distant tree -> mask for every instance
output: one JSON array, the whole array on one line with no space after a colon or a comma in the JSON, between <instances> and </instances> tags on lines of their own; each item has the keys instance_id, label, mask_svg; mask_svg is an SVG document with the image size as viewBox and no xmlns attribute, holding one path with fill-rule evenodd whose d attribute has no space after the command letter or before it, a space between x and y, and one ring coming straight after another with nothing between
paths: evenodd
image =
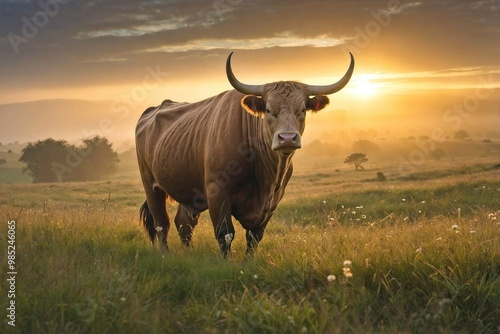
<instances>
[{"instance_id":1,"label":"distant tree","mask_svg":"<svg viewBox=\"0 0 500 334\"><path fill-rule=\"evenodd\" d=\"M439 148L437 148L435 149L430 151L429 154L430 157L437 161L441 160L442 158L446 156L445 151Z\"/></svg>"},{"instance_id":2,"label":"distant tree","mask_svg":"<svg viewBox=\"0 0 500 334\"><path fill-rule=\"evenodd\" d=\"M119 161L117 153L113 150L112 145L106 137L95 136L95 137L83 140L83 144L76 150L82 158L83 156L81 163L76 167L71 180L80 181L84 181L97 180L110 175L117 171L117 165Z\"/></svg>"},{"instance_id":3,"label":"distant tree","mask_svg":"<svg viewBox=\"0 0 500 334\"><path fill-rule=\"evenodd\" d=\"M345 159L344 163L353 164L355 168L355 170L364 169L364 167L360 165L369 160L366 158L366 154L362 153L354 153L350 155Z\"/></svg>"},{"instance_id":4,"label":"distant tree","mask_svg":"<svg viewBox=\"0 0 500 334\"><path fill-rule=\"evenodd\" d=\"M0 159L0 165L6 164L7 163L6 159L2 159L4 158Z\"/></svg>"},{"instance_id":5,"label":"distant tree","mask_svg":"<svg viewBox=\"0 0 500 334\"><path fill-rule=\"evenodd\" d=\"M483 142L486 143L492 143L492 140L490 139L484 139Z\"/></svg>"},{"instance_id":6,"label":"distant tree","mask_svg":"<svg viewBox=\"0 0 500 334\"><path fill-rule=\"evenodd\" d=\"M97 136L92 138L83 140L83 144L77 147L69 144L63 140L58 141L50 138L43 141L39 141L35 143L29 143L22 151L21 157L19 161L24 162L27 166L22 170L33 177L33 182L55 182L78 181L86 181L97 180L110 175L116 171L119 160L116 152L112 149L112 145L106 138Z\"/></svg>"},{"instance_id":7,"label":"distant tree","mask_svg":"<svg viewBox=\"0 0 500 334\"><path fill-rule=\"evenodd\" d=\"M23 169L23 173L27 173L33 177L33 182L37 183L42 182L54 182L61 181L53 167L55 162L64 162L67 155L67 149L69 146L67 142L63 140L55 140L50 138L43 141L38 141L35 143L29 143L21 152L21 156L18 161L24 162L27 166Z\"/></svg>"},{"instance_id":8,"label":"distant tree","mask_svg":"<svg viewBox=\"0 0 500 334\"><path fill-rule=\"evenodd\" d=\"M10 148L7 153L12 154L13 152Z\"/></svg>"},{"instance_id":9,"label":"distant tree","mask_svg":"<svg viewBox=\"0 0 500 334\"><path fill-rule=\"evenodd\" d=\"M470 135L464 130L460 130L454 133L454 138L458 140L466 140L470 139Z\"/></svg>"},{"instance_id":10,"label":"distant tree","mask_svg":"<svg viewBox=\"0 0 500 334\"><path fill-rule=\"evenodd\" d=\"M381 181L382 182L387 181L387 179L383 172L379 172L381 171L377 172L376 177L377 175L377 181Z\"/></svg>"}]
</instances>

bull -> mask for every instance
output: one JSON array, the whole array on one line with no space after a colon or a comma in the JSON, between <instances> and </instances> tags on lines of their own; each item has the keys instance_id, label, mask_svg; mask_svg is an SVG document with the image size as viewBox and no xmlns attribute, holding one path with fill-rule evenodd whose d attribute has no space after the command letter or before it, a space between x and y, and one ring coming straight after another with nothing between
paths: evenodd
<instances>
[{"instance_id":1,"label":"bull","mask_svg":"<svg viewBox=\"0 0 500 334\"><path fill-rule=\"evenodd\" d=\"M146 199L140 210L140 217L153 245L156 239L168 250L167 239L170 223L166 210L166 200L169 198L179 203L174 221L183 245L189 246L201 212L208 210L222 255L227 258L235 233L232 217L239 221L246 232L247 256L252 256L263 237L265 229L284 194L285 189L293 171L292 158L296 149L301 148L301 136L304 130L307 111L318 112L330 102L327 96L344 88L351 78L354 68L354 60L352 53L348 70L338 82L323 86L311 85L290 81L281 81L258 85L251 85L240 82L233 73L231 66L232 52L225 61L227 78L234 89L196 103L183 103L166 100L157 107L150 107L140 116L136 128L136 144L138 163Z\"/></svg>"}]
</instances>

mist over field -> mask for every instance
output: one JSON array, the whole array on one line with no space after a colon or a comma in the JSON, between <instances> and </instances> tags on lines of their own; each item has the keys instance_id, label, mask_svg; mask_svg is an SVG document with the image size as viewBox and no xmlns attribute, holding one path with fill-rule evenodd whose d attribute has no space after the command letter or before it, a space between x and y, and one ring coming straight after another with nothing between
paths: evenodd
<instances>
[{"instance_id":1,"label":"mist over field","mask_svg":"<svg viewBox=\"0 0 500 334\"><path fill-rule=\"evenodd\" d=\"M306 120L307 124L303 139L306 145L316 140L326 143L342 145L350 145L357 140L383 140L392 142L411 137L427 136L439 142L452 138L457 131L465 129L474 140L489 139L495 141L500 140L500 96L493 94L470 107L463 102L474 95L474 91L459 91L454 93L428 92L424 99L418 94L403 95L385 94L346 103L343 98L339 103L334 95L329 106L320 112L308 115ZM129 106L116 100L95 101L87 100L64 100L60 99L25 102L0 105L0 113L5 121L0 124L0 142L4 145L15 142L23 143L51 138L63 139L73 142L96 135L106 136L113 142L118 151L122 152L135 146L134 139L135 124L140 115L147 107L160 104L162 100L155 101L150 105L145 104ZM169 93L165 91L164 99L173 98Z\"/></svg>"}]
</instances>

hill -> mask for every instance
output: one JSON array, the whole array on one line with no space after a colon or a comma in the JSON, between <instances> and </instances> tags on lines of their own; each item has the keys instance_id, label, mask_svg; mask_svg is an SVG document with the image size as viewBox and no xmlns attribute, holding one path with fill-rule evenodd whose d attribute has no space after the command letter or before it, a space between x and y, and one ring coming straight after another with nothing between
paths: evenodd
<instances>
[{"instance_id":1,"label":"hill","mask_svg":"<svg viewBox=\"0 0 500 334\"><path fill-rule=\"evenodd\" d=\"M111 100L98 101L63 99L51 99L18 103L4 104L0 105L0 142L4 144L17 141L24 142L42 140L50 137L56 139L63 139L71 142L97 135L105 136L113 142L120 143L133 139L134 128L142 109L133 110L124 104L118 104Z\"/></svg>"},{"instance_id":2,"label":"hill","mask_svg":"<svg viewBox=\"0 0 500 334\"><path fill-rule=\"evenodd\" d=\"M383 93L368 99L348 100L342 96L332 96L330 105L322 112L309 114L303 140L304 145L316 140L341 144L361 139L394 139L425 135L431 137L436 129L441 129L446 137L453 138L453 133L461 129L467 130L473 139L500 139L500 132L497 125L500 108L500 98L494 96L480 100L474 100L474 91L466 90L458 90L452 93L436 91L401 95L397 94ZM0 143L24 142L42 140L50 137L74 142L97 134L109 138L119 153L133 147L135 124L142 112L151 105L125 101L103 100L49 99L18 103L0 104ZM472 107L464 105L468 101L478 102ZM169 96L167 91L165 96L177 100L175 96Z\"/></svg>"}]
</instances>

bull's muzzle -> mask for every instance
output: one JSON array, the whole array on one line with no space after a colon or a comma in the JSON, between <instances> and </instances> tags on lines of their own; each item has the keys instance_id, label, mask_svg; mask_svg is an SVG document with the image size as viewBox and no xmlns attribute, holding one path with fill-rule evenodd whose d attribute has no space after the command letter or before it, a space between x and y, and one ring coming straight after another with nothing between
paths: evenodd
<instances>
[{"instance_id":1,"label":"bull's muzzle","mask_svg":"<svg viewBox=\"0 0 500 334\"><path fill-rule=\"evenodd\" d=\"M276 133L273 139L272 148L273 150L288 151L290 153L297 149L302 147L301 142L301 135L297 132L279 132L281 133Z\"/></svg>"}]
</instances>

